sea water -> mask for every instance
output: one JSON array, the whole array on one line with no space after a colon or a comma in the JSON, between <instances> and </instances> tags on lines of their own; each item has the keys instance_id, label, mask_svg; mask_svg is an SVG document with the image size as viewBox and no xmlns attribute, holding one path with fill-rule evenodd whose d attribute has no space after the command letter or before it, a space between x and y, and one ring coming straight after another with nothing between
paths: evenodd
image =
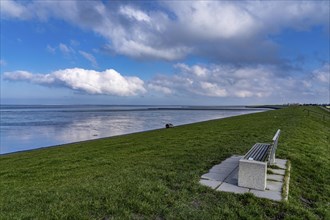
<instances>
[{"instance_id":1,"label":"sea water","mask_svg":"<svg viewBox=\"0 0 330 220\"><path fill-rule=\"evenodd\" d=\"M241 106L199 107L195 106L191 107L187 106L125 106L97 105L63 106L59 105L55 106L29 105L2 105L0 109L0 154L4 154L13 152L63 144L80 141L113 136L156 129L164 128L167 123L171 123L175 126L209 120L256 112L265 111L265 109L252 109Z\"/></svg>"}]
</instances>

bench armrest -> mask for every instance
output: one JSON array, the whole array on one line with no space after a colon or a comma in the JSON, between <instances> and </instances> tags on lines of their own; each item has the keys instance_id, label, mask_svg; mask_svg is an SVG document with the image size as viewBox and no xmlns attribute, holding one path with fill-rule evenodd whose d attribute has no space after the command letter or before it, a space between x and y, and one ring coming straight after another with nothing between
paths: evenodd
<instances>
[{"instance_id":1,"label":"bench armrest","mask_svg":"<svg viewBox=\"0 0 330 220\"><path fill-rule=\"evenodd\" d=\"M278 129L272 140L273 140L273 144L272 142L270 153L269 156L269 160L268 160L270 165L276 164L274 163L276 162L275 155L278 143L278 141L281 131L282 130Z\"/></svg>"}]
</instances>

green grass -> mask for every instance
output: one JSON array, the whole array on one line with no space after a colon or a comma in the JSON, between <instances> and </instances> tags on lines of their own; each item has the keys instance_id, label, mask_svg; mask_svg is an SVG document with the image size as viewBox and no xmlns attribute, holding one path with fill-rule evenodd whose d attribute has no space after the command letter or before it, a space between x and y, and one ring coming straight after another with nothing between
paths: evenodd
<instances>
[{"instance_id":1,"label":"green grass","mask_svg":"<svg viewBox=\"0 0 330 220\"><path fill-rule=\"evenodd\" d=\"M329 208L330 185L329 136L329 121L325 121L318 117L308 116L303 107L292 107L283 109L176 127L172 129L164 129L56 147L0 156L0 219L206 219L330 219ZM215 191L198 183L201 175L205 173L214 165L234 154L243 155L255 142L270 142L278 127L282 130L276 157L289 159L291 163L290 191L288 202L276 202L255 197L251 194L235 194ZM325 114L330 114L318 107L308 107L313 110Z\"/></svg>"}]
</instances>

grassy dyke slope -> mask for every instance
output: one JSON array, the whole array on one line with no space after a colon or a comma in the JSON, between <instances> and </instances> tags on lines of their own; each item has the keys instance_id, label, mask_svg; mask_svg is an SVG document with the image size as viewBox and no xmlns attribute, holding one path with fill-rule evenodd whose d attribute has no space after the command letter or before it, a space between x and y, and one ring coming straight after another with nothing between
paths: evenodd
<instances>
[{"instance_id":1,"label":"grassy dyke slope","mask_svg":"<svg viewBox=\"0 0 330 220\"><path fill-rule=\"evenodd\" d=\"M308 116L303 107L291 107L289 108L181 126L170 129L164 129L56 147L0 156L0 219L330 219L329 208L330 200L329 121L324 121L317 114ZM201 175L205 173L214 165L234 154L243 155L256 142L270 142L278 127L282 130L277 153L277 157L289 159L292 166L291 173L289 202L278 202L257 198L250 194L241 195L214 191L198 183ZM314 111L329 115L330 113L316 107L308 107Z\"/></svg>"}]
</instances>

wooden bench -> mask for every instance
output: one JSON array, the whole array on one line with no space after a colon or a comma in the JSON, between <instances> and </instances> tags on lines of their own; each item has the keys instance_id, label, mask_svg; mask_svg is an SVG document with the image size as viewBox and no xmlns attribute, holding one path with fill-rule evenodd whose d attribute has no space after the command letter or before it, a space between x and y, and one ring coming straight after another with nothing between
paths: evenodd
<instances>
[{"instance_id":1,"label":"wooden bench","mask_svg":"<svg viewBox=\"0 0 330 220\"><path fill-rule=\"evenodd\" d=\"M267 165L273 165L276 163L275 154L277 147L280 134L280 129L278 129L275 135L272 140L272 143L256 143L244 156L239 162L238 185L242 187L253 188L253 189L264 190L266 189L267 175Z\"/></svg>"}]
</instances>

